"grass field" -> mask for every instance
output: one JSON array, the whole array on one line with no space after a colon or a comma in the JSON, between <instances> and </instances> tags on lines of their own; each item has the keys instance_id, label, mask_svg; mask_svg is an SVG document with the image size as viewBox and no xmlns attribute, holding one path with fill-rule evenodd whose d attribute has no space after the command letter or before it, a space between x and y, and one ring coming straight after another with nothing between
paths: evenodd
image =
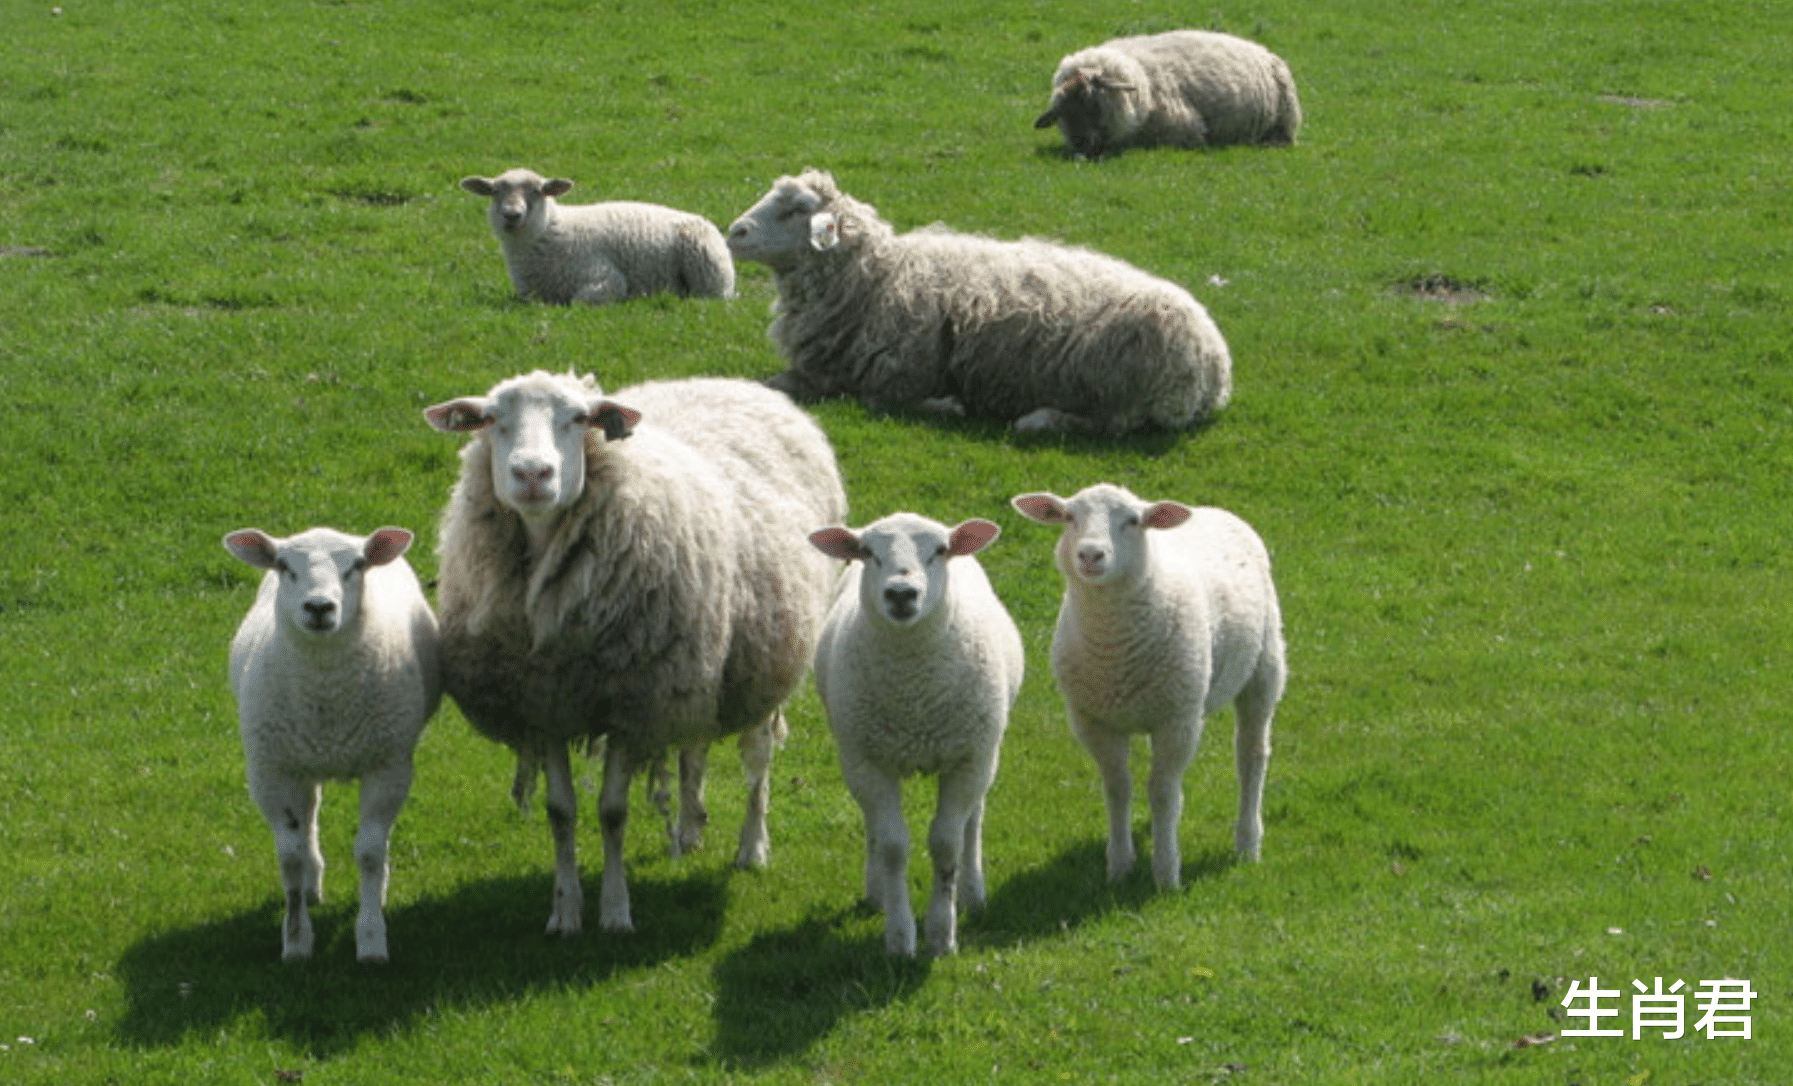
<instances>
[{"instance_id":1,"label":"grass field","mask_svg":"<svg viewBox=\"0 0 1793 1086\"><path fill-rule=\"evenodd\" d=\"M0 902L0 1083L755 1083L759 1082L1781 1084L1793 1073L1787 721L1793 432L1793 22L1773 3L1616 0L1184 5L918 1L851 12L747 0L393 4L0 0ZM770 869L728 869L743 799L730 751L713 759L711 844L676 862L638 798L629 856L637 935L544 941L553 860L545 821L508 808L510 759L445 706L419 748L417 782L392 844L391 967L354 965L351 788L326 789L324 851L333 864L313 962L281 967L274 850L246 791L224 658L256 582L217 542L231 528L411 526L425 580L459 442L430 431L420 409L535 367L594 370L608 389L657 375L773 375L765 269L743 267L740 299L561 310L515 301L480 206L455 181L521 164L577 181L571 200L650 198L729 223L780 175L819 165L895 223L1050 236L1103 249L1188 286L1212 311L1235 355L1235 402L1201 432L1120 442L1014 438L994 426L876 417L848 402L820 404L860 524L899 508L1004 525L984 562L1027 639L1030 667L987 816L990 908L962 923L956 959L889 961L877 917L857 910L861 830L812 691L793 703L793 737L775 766ZM1049 533L1008 510L1010 494L1103 481L1239 512L1270 542L1283 600L1293 676L1277 722L1261 865L1231 863L1230 716L1217 717L1187 782L1182 893L1103 881L1101 791L1064 725L1045 659L1059 594ZM1308 118L1297 147L1070 160L1031 127L1059 56L1105 37L1191 25L1254 36L1290 61ZM1686 981L1686 1036L1561 1037L1570 982ZM1692 990L1722 977L1752 982L1751 1038L1705 1036ZM595 910L598 821L586 796L580 841Z\"/></svg>"}]
</instances>

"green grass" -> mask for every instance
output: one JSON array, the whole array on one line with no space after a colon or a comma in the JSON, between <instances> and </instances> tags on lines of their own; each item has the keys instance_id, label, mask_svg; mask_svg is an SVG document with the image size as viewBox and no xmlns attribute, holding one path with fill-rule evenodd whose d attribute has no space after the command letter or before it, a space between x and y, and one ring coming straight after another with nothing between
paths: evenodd
<instances>
[{"instance_id":1,"label":"green grass","mask_svg":"<svg viewBox=\"0 0 1793 1086\"><path fill-rule=\"evenodd\" d=\"M0 2L0 950L0 1080L8 1083L1001 1082L1770 1084L1793 1067L1787 835L1788 510L1793 504L1791 23L1771 4L1630 2L1181 5L912 4L853 13L753 2L140 4ZM223 662L255 579L217 544L230 528L412 526L426 580L457 445L425 426L420 409L534 367L594 369L609 389L658 375L772 375L765 269L742 268L740 300L562 311L514 301L480 207L455 181L519 164L575 178L574 200L645 197L729 222L781 174L821 165L904 230L927 222L1097 246L1192 287L1234 348L1236 401L1212 427L1176 438L1015 440L996 427L871 417L853 403L820 404L860 524L898 508L1005 525L985 562L1027 639L1030 668L987 817L990 908L963 923L957 959L891 962L876 918L856 910L861 833L813 692L801 695L775 775L772 867L729 871L742 794L729 750L714 759L711 844L675 863L639 800L629 843L637 935L544 941L552 862L545 821L508 810L509 759L447 707L428 731L393 850L390 968L353 964L352 791L326 790L324 847L332 865L314 962L282 968L272 843L247 797ZM1293 662L1270 774L1263 864L1230 862L1230 717L1219 717L1188 779L1183 893L1103 882L1097 777L1066 732L1045 659L1058 595L1048 533L1009 513L1008 495L1102 481L1239 511L1272 546ZM1069 161L1030 127L1059 56L1105 36L1205 25L1256 37L1291 61L1308 119L1297 148ZM1653 979L1751 979L1753 1039L1517 1039L1579 1023L1550 1017L1572 978ZM600 853L591 799L580 831L591 897ZM1467 303L1426 297L1428 283L1475 292Z\"/></svg>"}]
</instances>

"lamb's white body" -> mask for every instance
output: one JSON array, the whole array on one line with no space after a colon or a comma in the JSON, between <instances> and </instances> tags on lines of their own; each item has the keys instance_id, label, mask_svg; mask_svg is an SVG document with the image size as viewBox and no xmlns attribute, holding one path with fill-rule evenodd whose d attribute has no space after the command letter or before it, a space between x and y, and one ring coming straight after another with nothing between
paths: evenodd
<instances>
[{"instance_id":1,"label":"lamb's white body","mask_svg":"<svg viewBox=\"0 0 1793 1086\"><path fill-rule=\"evenodd\" d=\"M1186 30L1112 40L1064 57L1055 73L1050 107L1034 122L1038 129L1058 124L1070 151L1090 158L1129 147L1168 145L1192 148L1228 144L1292 144L1302 119L1293 78L1284 60L1255 43L1216 32Z\"/></svg>"},{"instance_id":2,"label":"lamb's white body","mask_svg":"<svg viewBox=\"0 0 1793 1086\"><path fill-rule=\"evenodd\" d=\"M797 542L816 524L840 520L847 505L831 449L819 427L784 396L748 381L704 379L647 383L606 396L592 379L538 372L503 381L487 394L436 405L425 413L438 430L476 434L462 452L462 472L442 521L439 589L447 691L478 730L519 752L519 792L542 766L557 862L550 935L581 932L583 899L575 850L576 805L568 743L604 737L604 778L598 804L605 850L599 925L607 931L633 929L622 856L630 777L679 750L683 801L674 845L694 846L700 826L703 758L711 741L738 732L751 789L736 864L762 866L769 852L765 822L770 758L783 726L780 706L808 669L832 577L830 562Z\"/></svg>"},{"instance_id":3,"label":"lamb's white body","mask_svg":"<svg viewBox=\"0 0 1793 1086\"><path fill-rule=\"evenodd\" d=\"M1286 684L1286 664L1279 606L1265 545L1245 522L1223 510L1140 500L1122 488L1100 483L1067 500L1045 493L1017 496L1014 507L1036 522L1064 525L1055 558L1067 584L1050 656L1073 732L1095 761L1102 777L1109 825L1107 867L1110 880L1128 874L1135 858L1130 832L1129 741L1134 734L1148 734L1152 752L1149 788L1155 883L1171 890L1181 883L1177 826L1182 807L1182 777L1196 750L1206 716L1232 703L1236 710L1235 760L1240 792L1234 844L1240 858L1258 860L1263 832L1261 802L1269 755L1272 716Z\"/></svg>"},{"instance_id":4,"label":"lamb's white body","mask_svg":"<svg viewBox=\"0 0 1793 1086\"><path fill-rule=\"evenodd\" d=\"M383 909L388 877L388 841L412 781L414 748L441 695L438 630L417 578L402 555L413 537L405 529L383 528L365 539L319 527L281 541L251 528L225 536L226 549L253 567L269 570L231 646L230 677L238 708L250 790L274 835L284 888L283 960L310 958L314 935L307 906L321 898L324 861L319 848L317 816L323 780L360 779L360 819L355 848L360 878L360 909L355 928L358 960L384 963L389 955Z\"/></svg>"},{"instance_id":5,"label":"lamb's white body","mask_svg":"<svg viewBox=\"0 0 1793 1086\"><path fill-rule=\"evenodd\" d=\"M654 204L624 201L562 206L555 198L573 188L570 179L547 179L520 167L493 178L467 177L460 184L467 192L490 198L488 217L502 248L516 293L554 304L601 304L668 292L684 297L733 297L735 278L734 265L719 229L702 216Z\"/></svg>"},{"instance_id":6,"label":"lamb's white body","mask_svg":"<svg viewBox=\"0 0 1793 1086\"><path fill-rule=\"evenodd\" d=\"M935 874L925 927L930 953L955 953L957 907L978 908L985 903L981 830L984 802L997 770L1001 737L1023 677L1024 657L1020 635L973 554L994 539L1000 529L988 521L970 520L953 529L909 513L888 516L856 533L837 527L813 533L810 539L824 554L853 561L828 614L817 648L816 681L835 737L845 781L862 809L866 827L865 895L886 914L886 950L907 956L916 953L916 927L906 882L909 836L901 807L901 779L919 772L938 777L938 800L927 843Z\"/></svg>"},{"instance_id":7,"label":"lamb's white body","mask_svg":"<svg viewBox=\"0 0 1793 1086\"><path fill-rule=\"evenodd\" d=\"M785 178L729 228L728 243L737 258L765 263L774 270L779 296L769 334L789 366L770 383L800 400L852 394L876 410L961 409L967 414L1011 422L1016 430L1080 429L1106 433L1194 427L1227 403L1231 393L1231 362L1226 343L1205 309L1185 289L1104 254L1035 239L1004 241L931 227L898 236L873 208L841 192L829 174L815 170Z\"/></svg>"}]
</instances>

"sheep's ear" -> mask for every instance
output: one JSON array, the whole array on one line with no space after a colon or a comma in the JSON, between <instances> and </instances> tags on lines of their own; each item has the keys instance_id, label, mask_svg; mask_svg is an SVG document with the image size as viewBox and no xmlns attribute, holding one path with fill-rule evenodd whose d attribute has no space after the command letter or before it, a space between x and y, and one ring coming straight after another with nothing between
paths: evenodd
<instances>
[{"instance_id":1,"label":"sheep's ear","mask_svg":"<svg viewBox=\"0 0 1793 1086\"><path fill-rule=\"evenodd\" d=\"M477 196L490 197L495 192L495 185L493 179L477 176L469 176L462 178L458 185L464 190Z\"/></svg>"},{"instance_id":2,"label":"sheep's ear","mask_svg":"<svg viewBox=\"0 0 1793 1086\"><path fill-rule=\"evenodd\" d=\"M811 247L817 251L827 251L836 248L840 241L838 216L832 212L819 212L811 216L809 224Z\"/></svg>"},{"instance_id":3,"label":"sheep's ear","mask_svg":"<svg viewBox=\"0 0 1793 1086\"><path fill-rule=\"evenodd\" d=\"M244 563L259 569L273 569L277 562L277 542L261 530L250 528L229 533L223 539L223 544L228 551Z\"/></svg>"},{"instance_id":4,"label":"sheep's ear","mask_svg":"<svg viewBox=\"0 0 1793 1086\"><path fill-rule=\"evenodd\" d=\"M562 178L554 178L544 181L541 190L545 195L552 197L559 197L570 191L574 186L573 180Z\"/></svg>"},{"instance_id":5,"label":"sheep's ear","mask_svg":"<svg viewBox=\"0 0 1793 1086\"><path fill-rule=\"evenodd\" d=\"M998 537L1001 530L995 523L979 518L973 518L963 522L952 531L948 546L950 556L961 557L977 553Z\"/></svg>"},{"instance_id":6,"label":"sheep's ear","mask_svg":"<svg viewBox=\"0 0 1793 1086\"><path fill-rule=\"evenodd\" d=\"M1064 501L1055 495L1044 492L1018 495L1010 500L1013 507L1025 517L1042 524L1060 524L1066 520L1066 510Z\"/></svg>"},{"instance_id":7,"label":"sheep's ear","mask_svg":"<svg viewBox=\"0 0 1793 1086\"><path fill-rule=\"evenodd\" d=\"M486 398L470 397L432 406L425 410L426 418L436 430L447 433L463 433L481 430L491 425L493 421L487 410Z\"/></svg>"},{"instance_id":8,"label":"sheep's ear","mask_svg":"<svg viewBox=\"0 0 1793 1086\"><path fill-rule=\"evenodd\" d=\"M363 555L369 566L380 566L390 563L404 554L414 539L413 533L406 529L398 527L384 527L377 530L368 537L363 548Z\"/></svg>"},{"instance_id":9,"label":"sheep's ear","mask_svg":"<svg viewBox=\"0 0 1793 1086\"><path fill-rule=\"evenodd\" d=\"M861 560L866 557L866 551L856 535L847 528L836 526L812 532L808 538L810 543L825 555L843 561Z\"/></svg>"},{"instance_id":10,"label":"sheep's ear","mask_svg":"<svg viewBox=\"0 0 1793 1086\"><path fill-rule=\"evenodd\" d=\"M1187 521L1193 514L1193 510L1184 504L1173 501L1162 501L1149 506L1142 515L1142 522L1146 527L1156 529L1167 529L1176 527Z\"/></svg>"},{"instance_id":11,"label":"sheep's ear","mask_svg":"<svg viewBox=\"0 0 1793 1086\"><path fill-rule=\"evenodd\" d=\"M641 412L609 400L603 400L598 403L585 418L588 425L602 430L607 441L616 441L630 437L642 417Z\"/></svg>"},{"instance_id":12,"label":"sheep's ear","mask_svg":"<svg viewBox=\"0 0 1793 1086\"><path fill-rule=\"evenodd\" d=\"M1051 127L1058 122L1061 110L1060 105L1055 99L1052 105L1034 121L1033 127L1037 129L1043 129Z\"/></svg>"}]
</instances>

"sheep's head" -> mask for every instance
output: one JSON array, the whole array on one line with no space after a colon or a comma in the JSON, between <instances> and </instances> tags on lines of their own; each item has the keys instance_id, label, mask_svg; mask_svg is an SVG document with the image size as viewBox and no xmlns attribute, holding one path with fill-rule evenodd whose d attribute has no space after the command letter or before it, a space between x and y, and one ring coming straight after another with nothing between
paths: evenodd
<instances>
[{"instance_id":1,"label":"sheep's head","mask_svg":"<svg viewBox=\"0 0 1793 1086\"><path fill-rule=\"evenodd\" d=\"M834 205L842 197L830 174L810 169L798 177L782 176L768 193L731 225L727 234L727 244L734 258L759 262L778 270L793 267L806 252L832 250L841 243L840 216Z\"/></svg>"},{"instance_id":2,"label":"sheep's head","mask_svg":"<svg viewBox=\"0 0 1793 1086\"><path fill-rule=\"evenodd\" d=\"M535 534L578 500L585 487L587 430L599 429L609 441L628 437L641 417L639 412L605 398L593 379L537 371L501 382L486 395L455 400L425 409L426 418L438 431L460 433L483 432L493 488L500 501L516 512Z\"/></svg>"},{"instance_id":3,"label":"sheep's head","mask_svg":"<svg viewBox=\"0 0 1793 1086\"><path fill-rule=\"evenodd\" d=\"M1001 528L986 520L970 519L950 529L932 520L909 513L895 513L878 521L856 533L844 527L826 528L810 534L810 543L829 557L864 563L860 578L860 606L867 614L877 615L897 627L914 627L932 615L946 596L950 583L949 560L977 553L997 537Z\"/></svg>"},{"instance_id":4,"label":"sheep's head","mask_svg":"<svg viewBox=\"0 0 1793 1086\"><path fill-rule=\"evenodd\" d=\"M1012 505L1023 515L1039 523L1063 525L1057 551L1058 566L1066 579L1097 586L1135 577L1144 569L1148 544L1145 533L1149 530L1174 528L1189 519L1193 510L1175 501L1145 502L1122 487L1098 483L1065 500L1049 493L1029 493L1012 498Z\"/></svg>"},{"instance_id":5,"label":"sheep's head","mask_svg":"<svg viewBox=\"0 0 1793 1086\"><path fill-rule=\"evenodd\" d=\"M573 187L573 181L559 178L544 178L528 169L514 168L494 178L471 176L462 179L460 186L467 192L491 199L487 213L494 232L501 238L514 235L534 235L546 226L548 209L551 199L563 195Z\"/></svg>"},{"instance_id":6,"label":"sheep's head","mask_svg":"<svg viewBox=\"0 0 1793 1086\"><path fill-rule=\"evenodd\" d=\"M1080 68L1072 71L1055 85L1048 109L1035 120L1034 128L1047 128L1057 123L1069 149L1077 155L1094 158L1103 154L1131 107L1132 84L1116 79L1097 70Z\"/></svg>"},{"instance_id":7,"label":"sheep's head","mask_svg":"<svg viewBox=\"0 0 1793 1086\"><path fill-rule=\"evenodd\" d=\"M314 528L284 540L275 538L258 529L243 529L224 536L224 546L240 560L256 568L275 572L279 577L275 608L277 617L305 636L323 638L354 625L359 617L366 571L398 559L408 549L414 534L403 528L385 527L366 537L351 536L328 528Z\"/></svg>"}]
</instances>

